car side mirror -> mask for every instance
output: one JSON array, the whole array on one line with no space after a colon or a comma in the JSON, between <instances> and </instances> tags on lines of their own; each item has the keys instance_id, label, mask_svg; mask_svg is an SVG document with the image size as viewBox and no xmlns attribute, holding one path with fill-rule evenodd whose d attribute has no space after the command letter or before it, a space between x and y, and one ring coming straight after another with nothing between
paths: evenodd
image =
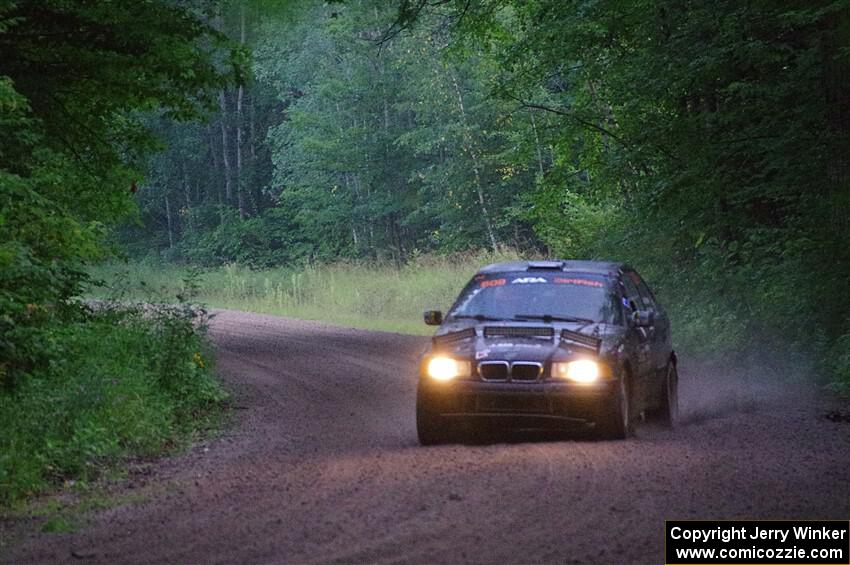
<instances>
[{"instance_id":1,"label":"car side mirror","mask_svg":"<svg viewBox=\"0 0 850 565\"><path fill-rule=\"evenodd\" d=\"M655 311L650 309L651 310L638 310L633 313L632 318L632 325L635 327L650 327L654 325L655 321Z\"/></svg>"},{"instance_id":2,"label":"car side mirror","mask_svg":"<svg viewBox=\"0 0 850 565\"><path fill-rule=\"evenodd\" d=\"M438 326L442 324L443 320L443 313L439 310L430 310L424 312L424 321L426 325Z\"/></svg>"}]
</instances>

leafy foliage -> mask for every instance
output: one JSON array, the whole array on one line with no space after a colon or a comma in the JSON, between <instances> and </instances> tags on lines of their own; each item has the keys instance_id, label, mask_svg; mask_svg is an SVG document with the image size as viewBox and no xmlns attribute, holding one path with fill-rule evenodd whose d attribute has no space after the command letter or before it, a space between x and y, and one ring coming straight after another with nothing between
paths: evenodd
<instances>
[{"instance_id":1,"label":"leafy foliage","mask_svg":"<svg viewBox=\"0 0 850 565\"><path fill-rule=\"evenodd\" d=\"M153 456L193 431L203 428L226 396L212 375L211 356L203 338L203 328L195 310L181 306L164 308L126 308L101 310L83 315L75 322L52 325L48 330L52 346L57 353L48 367L36 370L11 393L0 394L0 423L4 431L0 439L0 504L7 503L71 477L84 481L94 479L105 464L113 463L126 455Z\"/></svg>"},{"instance_id":2,"label":"leafy foliage","mask_svg":"<svg viewBox=\"0 0 850 565\"><path fill-rule=\"evenodd\" d=\"M789 342L810 351L813 344L831 343L850 328L850 310L841 296L842 282L850 278L847 141L850 117L847 94L840 86L850 68L846 44L850 7L846 1L718 2L700 5L642 0L631 2L538 0L533 2L483 1L438 3L455 23L456 35L468 44L487 46L500 71L496 94L549 116L558 125L551 144L562 151L528 195L538 233L557 254L603 256L630 260L647 273L674 307L685 342L693 349L717 348L748 354L748 344L756 335L769 355L787 355ZM421 24L431 2L403 2L398 25Z\"/></svg>"},{"instance_id":3,"label":"leafy foliage","mask_svg":"<svg viewBox=\"0 0 850 565\"><path fill-rule=\"evenodd\" d=\"M288 12L287 26L255 14L245 44L254 51L252 98L265 117L234 122L232 108L219 117L232 140L242 124L267 125L242 146L265 148L253 165L263 173L239 180L267 198L250 213L207 215L211 222L181 220L166 255L210 263L235 260L256 265L342 258L392 258L399 264L419 252L507 246L571 257L602 257L631 261L650 278L674 311L681 345L694 352L722 351L746 356L755 335L767 356L797 355L793 351L834 351L850 331L850 309L839 293L850 276L848 161L849 98L842 86L850 69L847 45L850 9L846 0L687 3L650 0L523 0L401 0L392 8L381 2L303 3ZM206 170L222 169L224 153L234 162L238 147L207 141ZM177 171L177 162L170 158L154 170Z\"/></svg>"},{"instance_id":4,"label":"leafy foliage","mask_svg":"<svg viewBox=\"0 0 850 565\"><path fill-rule=\"evenodd\" d=\"M543 163L527 166L528 147L518 145L531 122L526 114L518 129L513 122L513 103L490 99L486 77L496 69L480 53L468 59L450 55L450 38L445 30L426 30L413 36L399 36L381 45L376 43L396 13L386 2L327 4L305 3L290 12L286 26L249 11L235 11L229 24L232 34L243 37L255 55L250 88L242 95L243 112L236 112L239 90L225 92L226 110L216 114L211 128L163 126L172 148L151 165L150 183L140 194L146 225L126 230L120 241L155 240L165 256L208 263L236 260L235 253L209 252L209 242L244 250L238 260L252 264L286 261L332 260L338 257L388 259L400 263L419 251L514 245L533 248L539 244L521 210L525 202L519 197ZM246 233L259 242L261 230L276 234L266 243L286 242L289 252L264 253L257 245L239 245ZM232 190L241 190L254 205L241 208ZM227 179L231 178L231 196L227 198ZM242 161L241 174L233 165ZM161 237L166 228L171 239Z\"/></svg>"},{"instance_id":5,"label":"leafy foliage","mask_svg":"<svg viewBox=\"0 0 850 565\"><path fill-rule=\"evenodd\" d=\"M76 300L88 283L86 265L108 254L104 241L110 226L127 218L135 206L132 197L148 154L157 147L146 123L155 115L177 120L197 117L212 104L216 90L236 80L245 54L207 23L202 11L165 0L141 2L68 2L60 0L20 0L0 4L0 197L0 426L0 502L7 502L65 476L90 476L98 461L129 453L151 453L192 425L195 414L222 397L204 368L192 364L192 355L200 350L203 339L187 319L162 316L151 318L134 313L92 315Z\"/></svg>"},{"instance_id":6,"label":"leafy foliage","mask_svg":"<svg viewBox=\"0 0 850 565\"><path fill-rule=\"evenodd\" d=\"M241 51L227 48L227 40L190 11L167 2L118 3L43 1L24 1L3 4L0 13L0 137L4 140L0 153L0 379L7 390L16 387L29 374L46 368L55 358L52 329L61 321L73 322L79 313L67 300L79 294L86 280L82 263L103 257L103 239L108 225L126 217L133 206L131 191L140 175L141 158L155 147L137 112L158 110L178 119L195 116L211 102L209 91L232 80Z\"/></svg>"}]
</instances>

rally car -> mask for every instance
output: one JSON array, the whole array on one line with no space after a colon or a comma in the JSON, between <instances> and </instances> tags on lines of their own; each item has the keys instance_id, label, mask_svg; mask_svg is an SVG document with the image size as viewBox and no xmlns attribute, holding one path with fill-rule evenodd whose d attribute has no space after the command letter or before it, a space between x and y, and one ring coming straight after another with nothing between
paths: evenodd
<instances>
[{"instance_id":1,"label":"rally car","mask_svg":"<svg viewBox=\"0 0 850 565\"><path fill-rule=\"evenodd\" d=\"M440 326L421 362L416 401L416 424L421 445L458 440L479 429L506 426L527 429L591 428L606 438L621 439L630 435L634 421L642 416L673 426L677 416L677 357L672 347L669 317L635 269L621 263L590 261L523 261L486 265L470 280L444 318L440 311L425 311L425 324Z\"/></svg>"}]
</instances>

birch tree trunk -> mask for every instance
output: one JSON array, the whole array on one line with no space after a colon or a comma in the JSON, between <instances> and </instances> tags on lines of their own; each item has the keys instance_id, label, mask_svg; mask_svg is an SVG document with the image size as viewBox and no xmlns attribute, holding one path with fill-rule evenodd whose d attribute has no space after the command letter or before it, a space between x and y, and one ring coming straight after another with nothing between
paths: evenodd
<instances>
[{"instance_id":1,"label":"birch tree trunk","mask_svg":"<svg viewBox=\"0 0 850 565\"><path fill-rule=\"evenodd\" d=\"M245 183L243 177L243 157L242 153L243 141L243 123L244 119L243 112L244 85L240 83L237 90L236 113L236 181L237 202L240 218L244 219L246 215L244 188ZM245 45L245 9L243 3L240 9L240 44Z\"/></svg>"},{"instance_id":2,"label":"birch tree trunk","mask_svg":"<svg viewBox=\"0 0 850 565\"><path fill-rule=\"evenodd\" d=\"M227 126L227 108L225 92L222 89L219 93L219 101L220 109L222 114L220 122L221 126L222 154L222 160L224 167L225 202L229 204L232 200L232 175L229 156L229 144Z\"/></svg>"},{"instance_id":3,"label":"birch tree trunk","mask_svg":"<svg viewBox=\"0 0 850 565\"><path fill-rule=\"evenodd\" d=\"M541 178L544 174L544 168L543 159L539 136L533 111L532 110L530 114L532 127L535 139L535 146L538 163L538 168Z\"/></svg>"},{"instance_id":4,"label":"birch tree trunk","mask_svg":"<svg viewBox=\"0 0 850 565\"><path fill-rule=\"evenodd\" d=\"M456 94L458 99L458 103L464 129L464 142L466 149L469 153L473 162L473 168L474 178L478 200L482 215L483 220L489 241L494 252L498 252L498 244L494 232L486 204L483 186L480 173L481 168L478 155L475 149L467 117L463 96L456 76L453 73L451 76Z\"/></svg>"},{"instance_id":5,"label":"birch tree trunk","mask_svg":"<svg viewBox=\"0 0 850 565\"><path fill-rule=\"evenodd\" d=\"M169 199L166 193L165 200L166 218L167 224L167 228L169 244L169 248L173 248L174 244L174 230L173 226L172 213Z\"/></svg>"},{"instance_id":6,"label":"birch tree trunk","mask_svg":"<svg viewBox=\"0 0 850 565\"><path fill-rule=\"evenodd\" d=\"M215 187L215 198L217 202L220 222L224 220L224 206L223 183L220 181L221 169L219 161L219 151L216 142L216 134L213 129L212 125L207 125L207 134L209 142L209 147L211 166L211 173L210 177Z\"/></svg>"},{"instance_id":7,"label":"birch tree trunk","mask_svg":"<svg viewBox=\"0 0 850 565\"><path fill-rule=\"evenodd\" d=\"M187 230L191 232L194 229L191 212L192 205L191 190L187 171L186 169L185 162L181 163L182 175L182 182L186 208L186 212Z\"/></svg>"}]
</instances>

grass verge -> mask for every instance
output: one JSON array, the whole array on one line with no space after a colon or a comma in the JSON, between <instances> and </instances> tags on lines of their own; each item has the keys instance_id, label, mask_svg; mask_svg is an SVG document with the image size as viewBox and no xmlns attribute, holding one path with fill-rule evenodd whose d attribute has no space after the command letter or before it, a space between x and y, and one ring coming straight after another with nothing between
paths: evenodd
<instances>
[{"instance_id":1,"label":"grass verge","mask_svg":"<svg viewBox=\"0 0 850 565\"><path fill-rule=\"evenodd\" d=\"M144 262L104 264L92 270L92 276L106 284L95 292L95 296L122 299L163 301L191 293L210 307L234 309L311 320L321 320L346 326L423 335L431 334L434 330L422 324L422 312L427 309L448 309L459 292L480 266L491 262L515 259L515 254L470 253L450 256L421 256L398 268L392 265L352 263L307 266L303 268L279 268L255 270L236 265L202 270L168 264Z\"/></svg>"},{"instance_id":2,"label":"grass verge","mask_svg":"<svg viewBox=\"0 0 850 565\"><path fill-rule=\"evenodd\" d=\"M149 457L159 455L215 424L227 396L212 374L211 353L204 334L205 328L202 312L184 305L153 307L121 307L86 309L76 320L57 322L46 330L52 353L49 364L30 373L10 388L0 389L0 506L8 505L63 484L85 485L129 457Z\"/></svg>"}]
</instances>

